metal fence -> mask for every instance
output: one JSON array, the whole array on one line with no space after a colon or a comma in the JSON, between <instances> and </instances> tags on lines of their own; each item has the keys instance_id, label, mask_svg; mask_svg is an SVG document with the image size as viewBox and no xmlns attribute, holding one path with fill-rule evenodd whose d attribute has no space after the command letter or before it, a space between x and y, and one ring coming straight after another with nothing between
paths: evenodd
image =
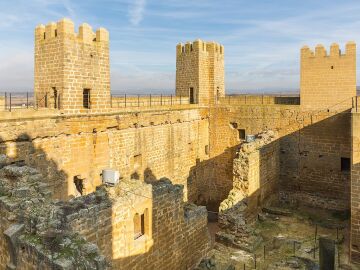
<instances>
[{"instance_id":1,"label":"metal fence","mask_svg":"<svg viewBox=\"0 0 360 270\"><path fill-rule=\"evenodd\" d=\"M33 108L35 105L34 95L33 92L1 92L0 95L0 109L3 110L8 110L10 111L14 109L22 109Z\"/></svg>"},{"instance_id":2,"label":"metal fence","mask_svg":"<svg viewBox=\"0 0 360 270\"><path fill-rule=\"evenodd\" d=\"M234 94L232 95L228 95L219 98L219 104L228 104L239 105L243 104L247 105L272 104L295 105L300 105L300 94L286 94L288 95L282 94Z\"/></svg>"},{"instance_id":3,"label":"metal fence","mask_svg":"<svg viewBox=\"0 0 360 270\"><path fill-rule=\"evenodd\" d=\"M274 244L268 243L269 245L264 244L258 248L257 252L252 253L252 262L243 263L243 269L268 269L264 266L267 266L270 261L275 262L271 258L279 256L278 259L282 260L291 259L300 256L297 258L307 259L316 264L320 264L320 256L321 258L319 241L320 239L320 235L318 232L318 226L319 225L315 224L314 236L301 240L292 240L284 241L280 246L287 248L290 252L285 254L277 253L273 247L270 246ZM345 228L338 227L331 230L333 230L332 236L326 235L329 240L333 242L333 244L336 248L332 258L328 255L328 260L332 259L336 268L334 269L338 269L343 262L347 254L340 248L343 242L345 235ZM306 247L306 255L300 251L300 249ZM309 266L310 267L306 269L318 269L317 267L313 268Z\"/></svg>"},{"instance_id":4,"label":"metal fence","mask_svg":"<svg viewBox=\"0 0 360 270\"><path fill-rule=\"evenodd\" d=\"M143 94L112 94L111 97L111 107L114 108L138 107L142 107L149 106L147 107L158 106L169 106L186 104L190 104L190 101L188 97L171 95L155 94L147 94L149 95Z\"/></svg>"}]
</instances>

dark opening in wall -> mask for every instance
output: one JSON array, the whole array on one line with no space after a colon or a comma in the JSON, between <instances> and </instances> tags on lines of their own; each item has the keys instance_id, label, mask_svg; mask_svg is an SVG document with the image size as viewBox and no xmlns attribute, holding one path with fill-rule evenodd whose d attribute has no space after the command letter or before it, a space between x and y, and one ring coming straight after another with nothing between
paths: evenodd
<instances>
[{"instance_id":1,"label":"dark opening in wall","mask_svg":"<svg viewBox=\"0 0 360 270\"><path fill-rule=\"evenodd\" d=\"M55 29L55 37L57 37L57 29Z\"/></svg>"},{"instance_id":2,"label":"dark opening in wall","mask_svg":"<svg viewBox=\"0 0 360 270\"><path fill-rule=\"evenodd\" d=\"M230 122L230 127L234 129L237 129L238 125L236 122Z\"/></svg>"},{"instance_id":3,"label":"dark opening in wall","mask_svg":"<svg viewBox=\"0 0 360 270\"><path fill-rule=\"evenodd\" d=\"M205 154L208 155L209 153L209 145L205 145Z\"/></svg>"},{"instance_id":4,"label":"dark opening in wall","mask_svg":"<svg viewBox=\"0 0 360 270\"><path fill-rule=\"evenodd\" d=\"M58 92L56 88L57 87L52 87L53 97L53 104L55 109L58 108Z\"/></svg>"},{"instance_id":5,"label":"dark opening in wall","mask_svg":"<svg viewBox=\"0 0 360 270\"><path fill-rule=\"evenodd\" d=\"M82 195L83 195L84 185L83 180L85 179L81 179L80 176L76 175L78 176L74 176L73 181L78 192Z\"/></svg>"},{"instance_id":6,"label":"dark opening in wall","mask_svg":"<svg viewBox=\"0 0 360 270\"><path fill-rule=\"evenodd\" d=\"M140 237L145 234L145 214L138 215L140 214L136 213L133 220L134 224L134 239L136 239Z\"/></svg>"},{"instance_id":7,"label":"dark opening in wall","mask_svg":"<svg viewBox=\"0 0 360 270\"><path fill-rule=\"evenodd\" d=\"M246 136L245 131L245 129L238 129L238 133L240 141L241 140L245 140L245 134Z\"/></svg>"},{"instance_id":8,"label":"dark opening in wall","mask_svg":"<svg viewBox=\"0 0 360 270\"><path fill-rule=\"evenodd\" d=\"M87 109L90 109L90 89L83 89L83 107Z\"/></svg>"},{"instance_id":9,"label":"dark opening in wall","mask_svg":"<svg viewBox=\"0 0 360 270\"><path fill-rule=\"evenodd\" d=\"M194 89L195 88L191 87L190 86L189 91L190 104L195 104L195 94Z\"/></svg>"},{"instance_id":10,"label":"dark opening in wall","mask_svg":"<svg viewBox=\"0 0 360 270\"><path fill-rule=\"evenodd\" d=\"M350 171L350 158L341 157L341 171Z\"/></svg>"}]
</instances>

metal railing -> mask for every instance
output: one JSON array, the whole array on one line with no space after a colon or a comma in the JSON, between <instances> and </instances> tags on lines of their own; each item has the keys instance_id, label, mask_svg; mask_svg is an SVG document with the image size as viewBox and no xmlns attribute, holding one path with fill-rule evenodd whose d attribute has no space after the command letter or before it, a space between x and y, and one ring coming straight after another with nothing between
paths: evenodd
<instances>
[{"instance_id":1,"label":"metal railing","mask_svg":"<svg viewBox=\"0 0 360 270\"><path fill-rule=\"evenodd\" d=\"M4 92L0 92L0 111L9 111L21 109L27 109L31 108L33 109L44 108L48 108L61 109L61 98L60 94L50 97L48 93L46 93L40 96L35 96L33 91L29 92L13 92L8 91Z\"/></svg>"},{"instance_id":2,"label":"metal railing","mask_svg":"<svg viewBox=\"0 0 360 270\"><path fill-rule=\"evenodd\" d=\"M111 107L114 108L142 107L163 106L169 106L186 104L190 104L190 101L188 97L172 95L154 94L111 94Z\"/></svg>"},{"instance_id":3,"label":"metal railing","mask_svg":"<svg viewBox=\"0 0 360 270\"><path fill-rule=\"evenodd\" d=\"M232 95L227 95L218 99L218 103L222 104L237 105L235 104L242 105L240 104L249 105L272 104L287 105L300 105L300 94L289 94L285 95L279 94L234 94Z\"/></svg>"},{"instance_id":4,"label":"metal railing","mask_svg":"<svg viewBox=\"0 0 360 270\"><path fill-rule=\"evenodd\" d=\"M33 92L1 92L0 95L0 110L6 110L10 111L14 109L23 109L34 108L35 104L35 101Z\"/></svg>"}]
</instances>

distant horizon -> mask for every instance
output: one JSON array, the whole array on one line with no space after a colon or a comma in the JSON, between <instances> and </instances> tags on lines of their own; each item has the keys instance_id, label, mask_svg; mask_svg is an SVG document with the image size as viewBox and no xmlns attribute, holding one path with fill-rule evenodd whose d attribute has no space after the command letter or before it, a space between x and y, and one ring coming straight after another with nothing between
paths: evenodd
<instances>
[{"instance_id":1,"label":"distant horizon","mask_svg":"<svg viewBox=\"0 0 360 270\"><path fill-rule=\"evenodd\" d=\"M160 92L175 88L176 57L175 52L176 44L199 39L219 42L225 46L225 84L229 92L238 89L254 92L282 91L286 89L298 89L300 84L299 60L301 46L306 45L313 49L318 43L323 44L328 51L333 42L338 43L343 51L346 42L360 38L360 1L352 0L337 1L333 0L320 0L315 2L311 0L295 1L281 0L268 2L263 1L227 0L222 1L202 0L187 2L176 0L107 0L106 3L93 0L86 1L62 0L15 0L10 3L4 1L0 2L0 30L2 34L0 38L0 91L7 89L22 91L33 88L34 58L34 30L37 24L45 24L66 17L74 21L76 31L81 23L87 22L94 30L103 26L110 32L110 59L112 88L134 93L139 89L145 92L155 89ZM360 61L359 49L357 60Z\"/></svg>"}]
</instances>

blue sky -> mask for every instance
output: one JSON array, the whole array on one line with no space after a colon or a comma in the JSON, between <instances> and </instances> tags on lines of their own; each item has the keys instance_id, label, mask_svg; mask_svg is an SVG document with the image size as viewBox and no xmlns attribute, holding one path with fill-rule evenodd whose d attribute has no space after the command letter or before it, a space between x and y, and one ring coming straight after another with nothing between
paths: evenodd
<instances>
[{"instance_id":1,"label":"blue sky","mask_svg":"<svg viewBox=\"0 0 360 270\"><path fill-rule=\"evenodd\" d=\"M339 42L341 49L349 39L357 42L360 37L360 0L329 1L321 0L250 0L246 1L240 0L116 0L93 1L51 0L16 0L10 1L0 0L0 91L11 90L31 90L33 86L33 33L35 26L68 17L74 21L77 28L80 23L87 22L95 29L99 27L106 27L110 33L111 82L112 90L131 93L170 92L175 88L175 47L178 42L192 41L198 38L221 43L225 46L226 88L228 92L259 92L273 90L282 91L299 89L299 51L304 44L312 47L321 42L328 48L332 42Z\"/></svg>"}]
</instances>

